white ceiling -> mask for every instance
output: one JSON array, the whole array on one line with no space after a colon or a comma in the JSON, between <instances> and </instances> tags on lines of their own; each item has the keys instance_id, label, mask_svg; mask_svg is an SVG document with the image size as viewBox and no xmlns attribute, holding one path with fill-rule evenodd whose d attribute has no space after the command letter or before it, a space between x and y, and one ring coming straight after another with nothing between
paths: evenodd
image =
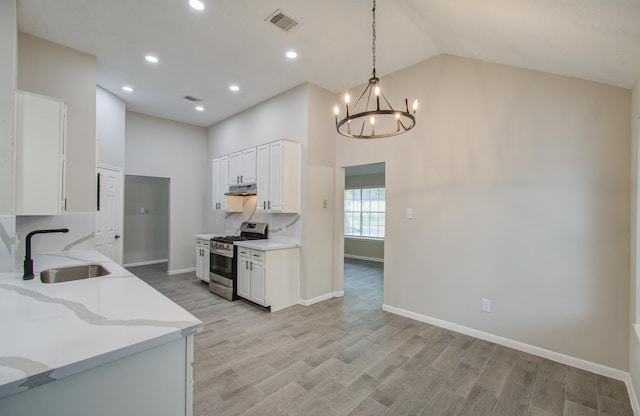
<instances>
[{"instance_id":1,"label":"white ceiling","mask_svg":"<svg viewBox=\"0 0 640 416\"><path fill-rule=\"evenodd\" d=\"M130 110L201 126L208 126L308 80L335 93L363 83L371 76L371 0L202 0L207 8L197 13L183 0L18 0L18 30L97 56L97 84L123 99ZM377 0L377 73L381 76L444 53L587 79L630 89L640 71L640 0ZM287 33L264 20L278 8L300 24ZM194 104L182 99L185 94L202 98L205 112L194 112ZM144 61L144 54L156 54L161 63L153 65ZM283 55L290 48L300 53L297 60L289 61ZM123 84L130 84L136 91L130 94L120 90ZM229 92L228 86L234 82L242 88L238 93Z\"/></svg>"}]
</instances>

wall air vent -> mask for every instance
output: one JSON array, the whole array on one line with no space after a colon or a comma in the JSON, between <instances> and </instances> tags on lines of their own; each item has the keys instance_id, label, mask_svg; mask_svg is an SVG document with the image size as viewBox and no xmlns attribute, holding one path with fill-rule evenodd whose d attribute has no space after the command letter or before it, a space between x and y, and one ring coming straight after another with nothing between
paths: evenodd
<instances>
[{"instance_id":1,"label":"wall air vent","mask_svg":"<svg viewBox=\"0 0 640 416\"><path fill-rule=\"evenodd\" d=\"M268 21L281 29L285 31L289 31L298 24L295 20L288 16L287 16L278 9L265 19L265 21Z\"/></svg>"},{"instance_id":2,"label":"wall air vent","mask_svg":"<svg viewBox=\"0 0 640 416\"><path fill-rule=\"evenodd\" d=\"M183 98L189 101L194 102L201 102L202 100L202 99L187 95L186 94Z\"/></svg>"}]
</instances>

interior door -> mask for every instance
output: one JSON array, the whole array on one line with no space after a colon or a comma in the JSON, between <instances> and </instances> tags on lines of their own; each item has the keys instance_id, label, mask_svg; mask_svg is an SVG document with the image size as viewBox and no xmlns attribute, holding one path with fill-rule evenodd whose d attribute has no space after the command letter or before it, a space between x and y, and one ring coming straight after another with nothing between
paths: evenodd
<instances>
[{"instance_id":1,"label":"interior door","mask_svg":"<svg viewBox=\"0 0 640 416\"><path fill-rule=\"evenodd\" d=\"M122 170L100 166L98 169L98 205L96 214L95 237L96 249L117 263L122 265L123 247L122 239L123 207L123 191Z\"/></svg>"}]
</instances>

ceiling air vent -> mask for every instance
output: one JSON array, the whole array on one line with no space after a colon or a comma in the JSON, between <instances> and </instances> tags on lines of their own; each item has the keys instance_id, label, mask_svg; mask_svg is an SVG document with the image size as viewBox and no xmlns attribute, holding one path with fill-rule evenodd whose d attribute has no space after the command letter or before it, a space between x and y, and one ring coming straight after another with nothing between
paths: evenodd
<instances>
[{"instance_id":1,"label":"ceiling air vent","mask_svg":"<svg viewBox=\"0 0 640 416\"><path fill-rule=\"evenodd\" d=\"M288 16L287 16L278 9L268 17L265 20L275 25L284 31L288 31L298 24L295 20Z\"/></svg>"},{"instance_id":2,"label":"ceiling air vent","mask_svg":"<svg viewBox=\"0 0 640 416\"><path fill-rule=\"evenodd\" d=\"M194 102L201 102L202 100L202 99L194 97L187 95L186 94L183 98L189 101Z\"/></svg>"}]
</instances>

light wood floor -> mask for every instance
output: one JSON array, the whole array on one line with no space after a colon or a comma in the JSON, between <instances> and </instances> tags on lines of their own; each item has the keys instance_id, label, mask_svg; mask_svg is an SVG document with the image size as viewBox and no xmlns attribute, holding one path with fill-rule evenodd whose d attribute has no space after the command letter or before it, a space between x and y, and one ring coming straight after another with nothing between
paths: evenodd
<instances>
[{"instance_id":1,"label":"light wood floor","mask_svg":"<svg viewBox=\"0 0 640 416\"><path fill-rule=\"evenodd\" d=\"M214 295L190 273L166 276L166 264L129 268L132 272L199 318L204 322L204 331L195 337L194 392L194 415L272 415L295 416L336 415L523 415L538 416L561 415L633 415L624 383L484 341L382 311L382 266L376 263L345 259L345 296L307 307L296 306L274 313L264 312L241 301L230 302Z\"/></svg>"}]
</instances>

